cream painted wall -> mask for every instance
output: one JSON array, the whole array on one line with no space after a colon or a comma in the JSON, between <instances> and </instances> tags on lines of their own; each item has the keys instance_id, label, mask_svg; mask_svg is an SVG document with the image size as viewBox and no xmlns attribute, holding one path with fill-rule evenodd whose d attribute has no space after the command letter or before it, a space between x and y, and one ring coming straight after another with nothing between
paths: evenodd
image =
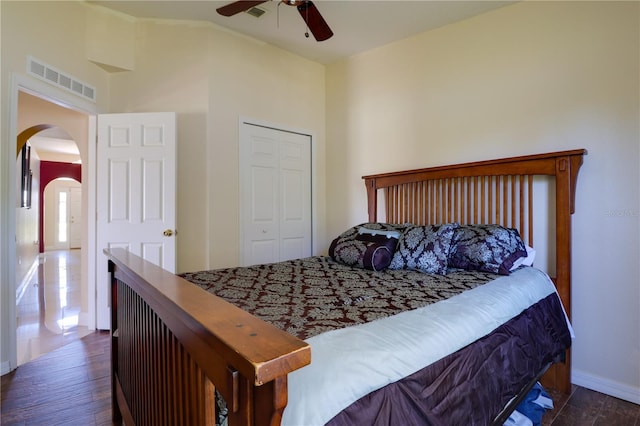
<instances>
[{"instance_id":1,"label":"cream painted wall","mask_svg":"<svg viewBox=\"0 0 640 426\"><path fill-rule=\"evenodd\" d=\"M208 125L211 130L209 156L209 181L214 183L210 188L211 211L210 216L211 265L217 267L236 266L239 262L239 213L238 147L239 117L266 122L278 128L296 129L313 134L312 147L313 188L314 254L325 252L328 245L325 230L325 121L325 67L268 45L236 37L226 32L214 32L211 38L211 74L209 94L210 110Z\"/></svg>"},{"instance_id":2,"label":"cream painted wall","mask_svg":"<svg viewBox=\"0 0 640 426\"><path fill-rule=\"evenodd\" d=\"M16 223L15 212L9 210L11 203L10 175L15 167L10 162L15 161L15 135L10 135L10 128L17 123L10 123L11 105L18 102L13 91L14 84L26 84L33 88L47 87L46 92L60 101L82 106L88 110L104 110L108 104L108 76L105 71L85 58L86 24L87 6L76 1L44 2L2 1L0 5L0 33L2 57L0 68L1 106L0 128L2 132L0 151L0 201L0 281L2 285L0 293L0 369L4 372L9 367L9 341L15 338L15 330L8 329L16 322L8 318L15 300L9 290L8 282L15 279L15 274L10 271L9 264L15 262L15 248L11 242L14 238L12 230ZM29 77L26 72L28 55L33 56L94 86L97 94L97 105L89 105L87 101L77 99L72 95Z\"/></svg>"},{"instance_id":3,"label":"cream painted wall","mask_svg":"<svg viewBox=\"0 0 640 426\"><path fill-rule=\"evenodd\" d=\"M573 322L577 336L573 343L573 382L640 403L640 179L639 175L640 59L640 15L638 2L527 2L510 6L373 50L327 67L327 168L327 228L330 235L336 235L347 227L366 220L366 193L360 176L371 173L584 147L589 150L578 180L576 212L573 219Z\"/></svg>"},{"instance_id":4,"label":"cream painted wall","mask_svg":"<svg viewBox=\"0 0 640 426\"><path fill-rule=\"evenodd\" d=\"M17 196L15 201L16 235L15 239L16 245L16 288L18 289L25 281L33 267L37 264L39 256L38 235L38 210L40 203L39 195L40 181L40 159L35 151L31 148L31 155L30 168L32 172L32 187L31 208L25 208L21 207L21 172L22 172L21 155L16 160L15 179Z\"/></svg>"},{"instance_id":5,"label":"cream painted wall","mask_svg":"<svg viewBox=\"0 0 640 426\"><path fill-rule=\"evenodd\" d=\"M108 71L118 72L135 69L135 43L130 42L135 38L135 18L107 10L101 7L91 7L86 9L86 25L87 31L85 39L86 53L86 58Z\"/></svg>"},{"instance_id":6,"label":"cream painted wall","mask_svg":"<svg viewBox=\"0 0 640 426\"><path fill-rule=\"evenodd\" d=\"M141 21L136 24L136 66L134 71L113 74L111 80L111 112L148 112L171 111L177 112L177 231L177 271L204 269L208 266L208 246L206 237L208 224L207 181L207 135L206 120L208 105L207 89L208 85L208 26L194 25L189 23Z\"/></svg>"},{"instance_id":7,"label":"cream painted wall","mask_svg":"<svg viewBox=\"0 0 640 426\"><path fill-rule=\"evenodd\" d=\"M136 70L132 72L113 74L111 84L112 112L133 112L169 110L178 112L178 271L188 271L237 265L239 261L238 194L238 129L241 116L312 132L315 136L317 173L316 186L320 207L324 205L324 67L276 48L222 31L211 26L189 22L144 20L137 24ZM315 219L321 242L324 238L323 227L324 214L321 207Z\"/></svg>"},{"instance_id":8,"label":"cream painted wall","mask_svg":"<svg viewBox=\"0 0 640 426\"><path fill-rule=\"evenodd\" d=\"M10 94L8 88L10 73L26 74L27 56L30 55L96 87L98 109L105 109L108 102L108 75L104 70L87 60L85 54L87 39L87 15L90 9L81 3L74 1L9 1L1 1L2 15L1 29L2 37L2 72L3 76L2 87L3 100ZM2 105L8 105L7 101Z\"/></svg>"}]
</instances>

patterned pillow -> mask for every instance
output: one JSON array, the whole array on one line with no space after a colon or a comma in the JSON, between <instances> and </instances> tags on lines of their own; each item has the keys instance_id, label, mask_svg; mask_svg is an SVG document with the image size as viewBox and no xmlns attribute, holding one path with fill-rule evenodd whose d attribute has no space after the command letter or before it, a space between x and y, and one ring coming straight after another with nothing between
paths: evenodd
<instances>
[{"instance_id":1,"label":"patterned pillow","mask_svg":"<svg viewBox=\"0 0 640 426\"><path fill-rule=\"evenodd\" d=\"M400 234L398 229L402 229L402 225L395 225L380 223L366 223L351 228L344 232L331 243L329 250L329 256L336 261L347 265L377 271L385 270L389 265L393 256Z\"/></svg>"},{"instance_id":2,"label":"patterned pillow","mask_svg":"<svg viewBox=\"0 0 640 426\"><path fill-rule=\"evenodd\" d=\"M444 275L447 271L448 258L452 239L455 229L458 225L454 223L440 225L412 226L406 229L400 238L396 252L388 269L405 269L416 270L427 273L431 273Z\"/></svg>"},{"instance_id":3,"label":"patterned pillow","mask_svg":"<svg viewBox=\"0 0 640 426\"><path fill-rule=\"evenodd\" d=\"M508 275L511 268L516 260L527 255L526 247L516 229L506 228L499 225L464 225L455 230L449 263L450 267Z\"/></svg>"}]
</instances>

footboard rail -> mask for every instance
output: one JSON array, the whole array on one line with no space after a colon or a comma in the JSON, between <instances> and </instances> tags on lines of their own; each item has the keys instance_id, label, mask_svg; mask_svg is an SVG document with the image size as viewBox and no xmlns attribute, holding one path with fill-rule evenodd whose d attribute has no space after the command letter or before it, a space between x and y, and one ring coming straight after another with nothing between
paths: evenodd
<instances>
[{"instance_id":1,"label":"footboard rail","mask_svg":"<svg viewBox=\"0 0 640 426\"><path fill-rule=\"evenodd\" d=\"M310 363L311 352L309 345L167 271L122 249L104 250L108 258L111 281L111 323L112 405L113 421L128 424L169 425L216 425L216 389L226 402L229 425L279 425L287 400L287 374Z\"/></svg>"}]
</instances>

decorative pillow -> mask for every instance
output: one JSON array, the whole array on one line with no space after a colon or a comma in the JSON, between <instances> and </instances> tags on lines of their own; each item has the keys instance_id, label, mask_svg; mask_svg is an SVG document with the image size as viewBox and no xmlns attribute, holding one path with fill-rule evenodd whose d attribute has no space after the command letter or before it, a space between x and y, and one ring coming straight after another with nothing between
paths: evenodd
<instances>
[{"instance_id":1,"label":"decorative pillow","mask_svg":"<svg viewBox=\"0 0 640 426\"><path fill-rule=\"evenodd\" d=\"M380 223L366 223L351 228L344 232L331 243L329 250L329 256L336 261L347 265L377 271L385 270L389 265L392 259L398 240L400 233L397 229L402 229L403 225L396 225Z\"/></svg>"},{"instance_id":2,"label":"decorative pillow","mask_svg":"<svg viewBox=\"0 0 640 426\"><path fill-rule=\"evenodd\" d=\"M526 257L520 257L515 261L509 271L514 271L520 266L532 266L535 260L536 250L530 246L526 246Z\"/></svg>"},{"instance_id":3,"label":"decorative pillow","mask_svg":"<svg viewBox=\"0 0 640 426\"><path fill-rule=\"evenodd\" d=\"M517 259L527 256L526 248L517 230L496 225L466 225L458 227L455 231L449 263L450 267L508 275L512 266Z\"/></svg>"},{"instance_id":4,"label":"decorative pillow","mask_svg":"<svg viewBox=\"0 0 640 426\"><path fill-rule=\"evenodd\" d=\"M454 231L459 224L451 223L441 225L413 226L406 229L400 238L397 248L391 263L388 269L407 269L416 270L427 273L431 273L444 275L447 271L449 252Z\"/></svg>"}]
</instances>

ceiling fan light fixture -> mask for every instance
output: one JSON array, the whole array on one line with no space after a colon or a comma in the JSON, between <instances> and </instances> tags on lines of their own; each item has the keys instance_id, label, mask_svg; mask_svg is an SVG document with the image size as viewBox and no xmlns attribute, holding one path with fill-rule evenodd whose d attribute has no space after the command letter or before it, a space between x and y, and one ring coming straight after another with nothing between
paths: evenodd
<instances>
[{"instance_id":1,"label":"ceiling fan light fixture","mask_svg":"<svg viewBox=\"0 0 640 426\"><path fill-rule=\"evenodd\" d=\"M308 32L312 33L317 41L323 41L333 36L333 33L313 2L310 0L281 0L278 4L283 3L290 5L295 6L307 26ZM239 0L215 9L219 14L228 17L235 15L241 12L246 12L270 0Z\"/></svg>"},{"instance_id":2,"label":"ceiling fan light fixture","mask_svg":"<svg viewBox=\"0 0 640 426\"><path fill-rule=\"evenodd\" d=\"M258 7L252 7L246 11L246 13L256 18L259 18L266 13L266 10L262 9Z\"/></svg>"}]
</instances>

